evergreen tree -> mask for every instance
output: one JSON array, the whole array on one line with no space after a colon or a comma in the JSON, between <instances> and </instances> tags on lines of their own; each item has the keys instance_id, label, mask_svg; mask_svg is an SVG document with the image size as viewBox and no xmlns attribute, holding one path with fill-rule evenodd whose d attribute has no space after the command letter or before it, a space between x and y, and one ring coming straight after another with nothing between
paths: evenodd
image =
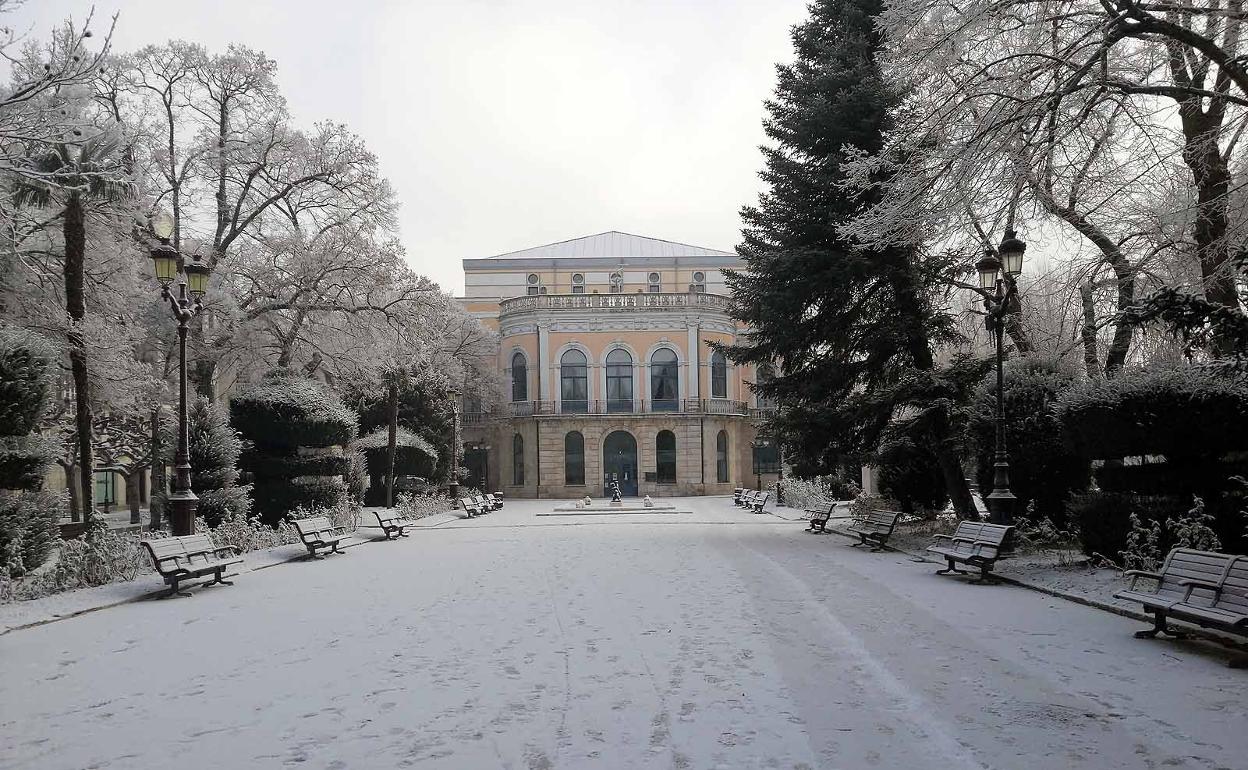
<instances>
[{"instance_id":1,"label":"evergreen tree","mask_svg":"<svg viewBox=\"0 0 1248 770\"><path fill-rule=\"evenodd\" d=\"M880 149L899 99L883 79L877 62L883 43L874 25L882 0L818 0L810 5L810 18L792 30L796 61L779 67L775 98L768 101L765 129L774 146L764 147L765 168L761 175L769 187L756 206L743 208L743 242L738 248L747 269L730 273L727 280L734 296L734 314L752 333L724 351L736 362L764 367L778 361L780 367L759 389L782 406L776 426L793 455L826 468L848 454L868 455L899 404L919 405L946 485L959 512L969 516L974 510L959 460L949 415L948 392L955 391L936 370L932 345L953 335L953 319L936 305L938 281L949 265L911 245L866 249L844 238L837 229L874 199L874 191L846 188L846 146L872 154Z\"/></svg>"},{"instance_id":2,"label":"evergreen tree","mask_svg":"<svg viewBox=\"0 0 1248 770\"><path fill-rule=\"evenodd\" d=\"M242 449L242 441L238 434L230 425L226 412L201 395L188 405L188 455L191 468L191 489L198 497L197 516L205 519L209 526L215 527L223 521L248 518L251 506L251 485L239 484L239 461ZM170 467L174 465L177 442L177 422L167 411L160 427L162 453L161 462ZM162 489L155 493L167 508L167 496Z\"/></svg>"}]
</instances>

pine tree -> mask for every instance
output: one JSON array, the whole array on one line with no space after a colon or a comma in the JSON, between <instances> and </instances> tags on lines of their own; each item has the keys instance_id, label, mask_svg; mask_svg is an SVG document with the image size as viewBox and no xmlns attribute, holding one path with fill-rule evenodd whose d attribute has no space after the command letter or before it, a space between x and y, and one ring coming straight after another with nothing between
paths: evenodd
<instances>
[{"instance_id":1,"label":"pine tree","mask_svg":"<svg viewBox=\"0 0 1248 770\"><path fill-rule=\"evenodd\" d=\"M765 367L777 362L781 365L760 391L782 405L776 425L787 447L801 459L828 468L847 455L869 453L900 402L928 401L923 420L955 507L966 516L974 511L953 440L948 409L941 405L942 384L934 363L933 344L952 335L952 318L935 305L937 279L946 266L914 246L862 249L839 234L838 228L873 200L873 192L846 188L846 146L868 153L879 151L899 98L882 78L877 60L883 45L873 21L882 8L882 0L818 0L810 5L810 18L793 29L795 63L779 66L775 97L766 103L765 131L774 146L764 147L765 168L760 177L769 185L756 206L743 208L743 243L737 248L747 267L728 276L737 317L752 333L725 351L735 362Z\"/></svg>"}]
</instances>

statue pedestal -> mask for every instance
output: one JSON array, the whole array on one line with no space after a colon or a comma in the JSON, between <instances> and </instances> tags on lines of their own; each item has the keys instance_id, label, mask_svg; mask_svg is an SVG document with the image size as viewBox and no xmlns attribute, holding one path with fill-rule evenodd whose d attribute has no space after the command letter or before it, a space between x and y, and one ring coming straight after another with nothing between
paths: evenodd
<instances>
[{"instance_id":1,"label":"statue pedestal","mask_svg":"<svg viewBox=\"0 0 1248 770\"><path fill-rule=\"evenodd\" d=\"M612 507L622 507L622 500L613 500L608 503Z\"/></svg>"}]
</instances>

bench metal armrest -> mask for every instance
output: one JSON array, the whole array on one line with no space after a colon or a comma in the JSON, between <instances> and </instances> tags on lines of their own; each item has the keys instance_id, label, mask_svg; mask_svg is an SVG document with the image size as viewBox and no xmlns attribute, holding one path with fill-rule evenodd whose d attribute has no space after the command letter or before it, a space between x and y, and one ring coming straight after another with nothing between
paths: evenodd
<instances>
[{"instance_id":1,"label":"bench metal armrest","mask_svg":"<svg viewBox=\"0 0 1248 770\"><path fill-rule=\"evenodd\" d=\"M1182 602L1187 604L1195 588L1201 588L1209 590L1214 593L1213 602L1216 602L1219 597L1223 587L1222 585L1200 580L1192 579L1184 579L1177 581L1180 585L1185 586L1186 590Z\"/></svg>"},{"instance_id":2,"label":"bench metal armrest","mask_svg":"<svg viewBox=\"0 0 1248 770\"><path fill-rule=\"evenodd\" d=\"M953 540L954 538L950 535L939 534L935 534L933 539L944 540Z\"/></svg>"},{"instance_id":3,"label":"bench metal armrest","mask_svg":"<svg viewBox=\"0 0 1248 770\"><path fill-rule=\"evenodd\" d=\"M1139 577L1143 577L1159 581L1163 579L1162 574L1144 570L1128 570L1123 573L1125 577L1131 577L1131 581L1129 590L1134 590Z\"/></svg>"}]
</instances>

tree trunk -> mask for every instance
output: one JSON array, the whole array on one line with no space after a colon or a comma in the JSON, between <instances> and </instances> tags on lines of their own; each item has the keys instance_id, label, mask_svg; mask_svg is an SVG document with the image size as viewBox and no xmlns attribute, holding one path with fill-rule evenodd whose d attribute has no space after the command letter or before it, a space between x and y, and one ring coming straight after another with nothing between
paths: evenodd
<instances>
[{"instance_id":1,"label":"tree trunk","mask_svg":"<svg viewBox=\"0 0 1248 770\"><path fill-rule=\"evenodd\" d=\"M71 192L63 216L64 260L63 269L67 310L72 321L68 335L70 363L75 395L75 419L77 438L77 464L80 469L83 522L89 526L93 518L94 492L93 486L92 419L90 385L83 331L86 310L84 289L85 271L85 210L80 192Z\"/></svg>"},{"instance_id":2,"label":"tree trunk","mask_svg":"<svg viewBox=\"0 0 1248 770\"><path fill-rule=\"evenodd\" d=\"M1081 339L1083 345L1085 369L1090 379L1101 379L1101 372L1099 358L1095 311L1092 282L1089 281L1080 285L1080 291L1083 314L1083 324L1080 331Z\"/></svg>"},{"instance_id":3,"label":"tree trunk","mask_svg":"<svg viewBox=\"0 0 1248 770\"><path fill-rule=\"evenodd\" d=\"M396 464L398 409L399 402L398 395L398 386L397 379L390 382L388 390L388 429L386 491L386 499L385 503L387 508L392 508L394 504L395 469Z\"/></svg>"},{"instance_id":4,"label":"tree trunk","mask_svg":"<svg viewBox=\"0 0 1248 770\"><path fill-rule=\"evenodd\" d=\"M140 467L123 476L125 483L125 487L128 507L130 514L130 524L141 524L139 478L144 470Z\"/></svg>"},{"instance_id":5,"label":"tree trunk","mask_svg":"<svg viewBox=\"0 0 1248 770\"><path fill-rule=\"evenodd\" d=\"M956 450L951 445L951 439L946 421L942 418L933 430L934 450L950 499L959 519L979 519L979 513L972 496Z\"/></svg>"},{"instance_id":6,"label":"tree trunk","mask_svg":"<svg viewBox=\"0 0 1248 770\"><path fill-rule=\"evenodd\" d=\"M64 472L66 489L69 499L69 504L70 518L72 522L79 522L81 517L80 510L80 491L76 465L59 462Z\"/></svg>"},{"instance_id":7,"label":"tree trunk","mask_svg":"<svg viewBox=\"0 0 1248 770\"><path fill-rule=\"evenodd\" d=\"M152 531L161 529L167 487L166 466L162 459L162 447L160 429L160 420L161 408L158 403L153 409L151 417L151 425L150 454L152 459L151 472L151 487L149 497L149 527Z\"/></svg>"}]
</instances>

